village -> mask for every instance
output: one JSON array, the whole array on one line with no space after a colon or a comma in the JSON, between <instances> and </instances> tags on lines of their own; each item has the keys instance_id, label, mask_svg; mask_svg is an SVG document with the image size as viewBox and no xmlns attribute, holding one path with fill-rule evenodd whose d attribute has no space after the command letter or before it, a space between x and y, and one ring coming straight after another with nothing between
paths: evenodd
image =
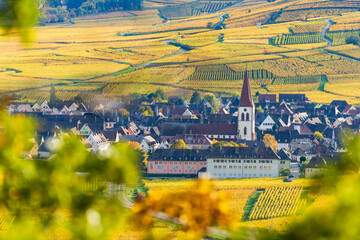
<instances>
[{"instance_id":1,"label":"village","mask_svg":"<svg viewBox=\"0 0 360 240\"><path fill-rule=\"evenodd\" d=\"M206 99L194 105L187 100L174 104L139 99L128 104L117 101L92 101L87 104L70 101L43 102L39 104L11 104L8 111L12 114L24 114L33 118L39 123L30 149L22 154L24 158L48 160L54 153L52 146L66 133L71 133L80 137L84 146L90 151L106 151L112 143L121 141L134 142L148 155L143 171L148 178L208 177L213 178L255 178L287 176L291 178L303 177L311 178L325 171L328 166L335 165L340 161L339 155L346 150L343 142L359 133L360 123L360 109L342 100L333 100L330 105L313 103L302 94L257 94L257 103L254 103L249 79L246 73L240 97L222 97L218 99L220 110L214 113L214 107ZM138 111L145 108L148 114Z\"/></svg>"}]
</instances>

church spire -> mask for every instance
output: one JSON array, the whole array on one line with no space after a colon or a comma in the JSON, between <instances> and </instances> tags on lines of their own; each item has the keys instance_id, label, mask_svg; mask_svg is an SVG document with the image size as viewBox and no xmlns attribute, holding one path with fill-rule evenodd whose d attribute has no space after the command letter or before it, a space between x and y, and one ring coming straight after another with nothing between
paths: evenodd
<instances>
[{"instance_id":1,"label":"church spire","mask_svg":"<svg viewBox=\"0 0 360 240\"><path fill-rule=\"evenodd\" d=\"M241 94L239 107L254 107L254 104L251 92L250 83L248 77L247 69L246 68L244 79L242 90Z\"/></svg>"}]
</instances>

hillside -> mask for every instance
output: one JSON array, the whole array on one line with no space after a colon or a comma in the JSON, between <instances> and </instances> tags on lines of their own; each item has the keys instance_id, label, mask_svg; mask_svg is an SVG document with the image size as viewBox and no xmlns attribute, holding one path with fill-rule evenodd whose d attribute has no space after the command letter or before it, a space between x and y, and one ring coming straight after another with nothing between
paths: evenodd
<instances>
[{"instance_id":1,"label":"hillside","mask_svg":"<svg viewBox=\"0 0 360 240\"><path fill-rule=\"evenodd\" d=\"M0 58L0 92L4 94L13 94L18 101L29 102L41 101L49 98L50 84L54 83L59 98L67 100L79 95L88 100L96 97L115 98L136 92L144 94L158 88L164 89L170 95L181 95L187 97L195 90L214 93L222 96L240 94L244 69L250 70L251 83L254 93L302 92L315 102L327 103L335 99L344 99L351 103L360 103L360 49L358 45L346 44L346 40L351 36L358 37L360 32L360 1L330 1L326 0L308 1L279 0L271 2L261 0L227 1L211 1L212 6L197 13L177 15L173 18L163 19L165 13L171 16L181 8L195 5L189 1L171 0L143 1L144 10L115 12L72 19L74 24L49 25L37 28L36 42L28 47L18 44L15 36L1 36L1 48L3 52Z\"/></svg>"}]
</instances>

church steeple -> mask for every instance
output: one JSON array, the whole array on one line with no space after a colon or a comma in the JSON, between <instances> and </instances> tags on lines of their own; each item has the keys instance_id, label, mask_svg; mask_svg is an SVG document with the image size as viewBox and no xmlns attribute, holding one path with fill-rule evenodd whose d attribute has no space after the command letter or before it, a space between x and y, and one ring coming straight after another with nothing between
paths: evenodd
<instances>
[{"instance_id":1,"label":"church steeple","mask_svg":"<svg viewBox=\"0 0 360 240\"><path fill-rule=\"evenodd\" d=\"M241 94L240 101L238 108L238 137L239 139L250 140L256 140L255 127L255 106L252 98L250 84L248 76L247 69L245 72L243 85Z\"/></svg>"},{"instance_id":2,"label":"church steeple","mask_svg":"<svg viewBox=\"0 0 360 240\"><path fill-rule=\"evenodd\" d=\"M239 107L254 107L254 104L251 92L250 83L248 78L248 74L247 69L246 69L244 78L242 90L240 100Z\"/></svg>"}]
</instances>

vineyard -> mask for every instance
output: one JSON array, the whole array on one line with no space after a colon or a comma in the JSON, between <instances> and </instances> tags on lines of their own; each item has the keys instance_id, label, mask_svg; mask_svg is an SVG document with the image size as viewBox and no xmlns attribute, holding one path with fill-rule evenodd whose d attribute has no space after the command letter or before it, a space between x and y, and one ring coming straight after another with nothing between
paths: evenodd
<instances>
[{"instance_id":1,"label":"vineyard","mask_svg":"<svg viewBox=\"0 0 360 240\"><path fill-rule=\"evenodd\" d=\"M206 2L200 2L184 4L174 6L170 6L162 8L159 9L159 11L164 18L169 19L179 18L183 17L196 16L206 13L210 13L218 11L228 6L231 6L235 1L230 2L232 1L226 2L228 1L213 2L210 1Z\"/></svg>"},{"instance_id":2,"label":"vineyard","mask_svg":"<svg viewBox=\"0 0 360 240\"><path fill-rule=\"evenodd\" d=\"M287 187L275 187L273 188L267 188L264 193L261 194L254 206L249 218L251 220L266 219L294 215L306 204L306 199L301 199L300 196L302 192L303 188L301 187L293 187L295 188Z\"/></svg>"},{"instance_id":3,"label":"vineyard","mask_svg":"<svg viewBox=\"0 0 360 240\"><path fill-rule=\"evenodd\" d=\"M360 31L347 31L343 32L327 32L325 36L333 42L333 45L341 45L346 44L346 39L351 36L359 36L360 32Z\"/></svg>"},{"instance_id":4,"label":"vineyard","mask_svg":"<svg viewBox=\"0 0 360 240\"><path fill-rule=\"evenodd\" d=\"M0 215L0 231L2 230L6 230L10 226L13 221L15 217L11 215L5 214L7 215Z\"/></svg>"},{"instance_id":5,"label":"vineyard","mask_svg":"<svg viewBox=\"0 0 360 240\"><path fill-rule=\"evenodd\" d=\"M292 32L295 34L315 33L320 33L325 26L325 21L321 21L323 22L317 22L310 24L295 25L295 26L291 28Z\"/></svg>"},{"instance_id":6,"label":"vineyard","mask_svg":"<svg viewBox=\"0 0 360 240\"><path fill-rule=\"evenodd\" d=\"M278 85L295 84L301 84L316 83L320 83L322 79L322 76L295 76L295 77L275 78L272 84L274 85Z\"/></svg>"},{"instance_id":7,"label":"vineyard","mask_svg":"<svg viewBox=\"0 0 360 240\"><path fill-rule=\"evenodd\" d=\"M276 45L298 44L300 44L320 43L325 41L321 38L321 34L319 33L308 33L306 34L284 34L280 36L276 36L275 38L270 39L270 43Z\"/></svg>"},{"instance_id":8,"label":"vineyard","mask_svg":"<svg viewBox=\"0 0 360 240\"><path fill-rule=\"evenodd\" d=\"M231 81L242 80L244 79L245 71L237 72L231 69L225 65L208 65L204 66L197 66L195 72L186 79L188 81ZM251 80L254 80L256 85L265 85L271 83L271 79L273 78L273 74L263 69L258 70L249 70L248 75Z\"/></svg>"}]
</instances>

